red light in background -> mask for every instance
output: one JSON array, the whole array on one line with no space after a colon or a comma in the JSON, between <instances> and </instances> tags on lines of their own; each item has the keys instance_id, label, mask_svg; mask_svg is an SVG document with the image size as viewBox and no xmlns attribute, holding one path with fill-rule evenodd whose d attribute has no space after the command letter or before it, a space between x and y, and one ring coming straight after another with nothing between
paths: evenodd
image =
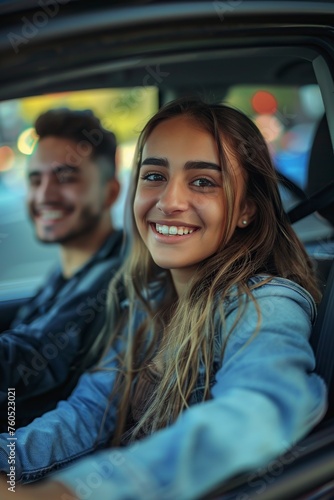
<instances>
[{"instance_id":1,"label":"red light in background","mask_svg":"<svg viewBox=\"0 0 334 500\"><path fill-rule=\"evenodd\" d=\"M0 147L0 172L3 172L9 170L13 167L15 156L14 152L9 146L3 145L5 146Z\"/></svg>"},{"instance_id":2,"label":"red light in background","mask_svg":"<svg viewBox=\"0 0 334 500\"><path fill-rule=\"evenodd\" d=\"M251 102L252 106L256 113L261 114L274 114L277 110L278 104L277 106L277 101L274 95L267 91L262 90L257 92L252 96Z\"/></svg>"}]
</instances>

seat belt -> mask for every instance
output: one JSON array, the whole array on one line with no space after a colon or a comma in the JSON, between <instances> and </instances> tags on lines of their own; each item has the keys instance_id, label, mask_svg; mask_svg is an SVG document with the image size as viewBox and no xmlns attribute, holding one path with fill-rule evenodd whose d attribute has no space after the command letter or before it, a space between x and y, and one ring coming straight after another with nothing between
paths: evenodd
<instances>
[{"instance_id":1,"label":"seat belt","mask_svg":"<svg viewBox=\"0 0 334 500\"><path fill-rule=\"evenodd\" d=\"M334 203L334 179L332 182L309 197L301 202L295 207L290 210L287 214L291 224L296 222L305 217Z\"/></svg>"},{"instance_id":2,"label":"seat belt","mask_svg":"<svg viewBox=\"0 0 334 500\"><path fill-rule=\"evenodd\" d=\"M310 342L314 351L316 359L316 372L323 378L327 385L329 395L334 391L334 365L333 361L334 347L334 262L333 260L327 280L324 294L318 309L318 316L311 335ZM334 203L334 180L332 182L306 199L302 201L287 214L291 224L298 221L316 211L327 207ZM334 416L334 404L333 397L327 412L326 418Z\"/></svg>"},{"instance_id":3,"label":"seat belt","mask_svg":"<svg viewBox=\"0 0 334 500\"><path fill-rule=\"evenodd\" d=\"M333 261L327 281L325 292L319 306L317 319L313 329L310 341L315 353L316 359L316 372L323 378L327 385L329 394L334 393L334 365L333 361L334 347L334 261ZM334 402L332 397L332 404L329 406L326 418L334 416Z\"/></svg>"}]
</instances>

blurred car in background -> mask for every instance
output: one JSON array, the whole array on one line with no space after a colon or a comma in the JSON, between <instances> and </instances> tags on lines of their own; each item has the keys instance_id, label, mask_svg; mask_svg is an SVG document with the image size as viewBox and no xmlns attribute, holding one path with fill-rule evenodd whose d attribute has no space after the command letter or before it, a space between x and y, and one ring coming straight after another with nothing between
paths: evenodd
<instances>
[{"instance_id":1,"label":"blurred car in background","mask_svg":"<svg viewBox=\"0 0 334 500\"><path fill-rule=\"evenodd\" d=\"M20 303L33 292L56 258L56 251L35 241L25 213L25 169L35 141L32 125L38 114L52 107L92 108L106 127L114 131L120 144L121 156L119 176L123 184L121 200L115 208L114 219L118 228L122 226L126 186L136 139L142 126L161 104L183 95L198 95L209 101L226 102L242 110L254 120L266 139L279 176L282 199L297 232L314 261L324 290L334 255L334 199L333 195L334 91L334 3L330 1L245 0L164 2L160 1L115 1L107 5L101 0L41 0L35 1L14 0L0 2L0 100L0 257L0 311L7 321ZM205 498L272 499L334 499L334 416L329 412L325 424L300 444L292 460L279 459L265 470L249 471L214 492L209 492ZM331 377L334 363L329 363Z\"/></svg>"}]
</instances>

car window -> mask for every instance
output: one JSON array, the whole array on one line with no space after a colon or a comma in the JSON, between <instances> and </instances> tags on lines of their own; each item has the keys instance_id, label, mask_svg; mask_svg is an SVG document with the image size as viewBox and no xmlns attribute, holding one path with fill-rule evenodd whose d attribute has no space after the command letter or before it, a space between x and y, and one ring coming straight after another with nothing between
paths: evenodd
<instances>
[{"instance_id":1,"label":"car window","mask_svg":"<svg viewBox=\"0 0 334 500\"><path fill-rule=\"evenodd\" d=\"M315 130L317 125L324 113L324 107L319 86L314 84L300 87L292 86L235 86L230 89L226 97L227 102L241 109L252 118L266 139L277 170L294 182L301 188L305 189L307 181L308 160Z\"/></svg>"},{"instance_id":2,"label":"car window","mask_svg":"<svg viewBox=\"0 0 334 500\"><path fill-rule=\"evenodd\" d=\"M118 174L122 187L119 199L112 208L113 219L115 227L122 227L127 178L131 167L137 137L144 124L158 107L158 93L155 87L137 87L125 89L104 89L70 92L5 101L0 104L0 208L1 212L0 227L0 248L1 262L6 264L0 267L0 297L12 298L20 288L20 296L29 295L41 282L57 260L57 245L44 245L36 241L32 227L27 216L25 203L26 193L26 168L36 140L33 127L34 120L43 112L49 109L59 107L68 107L74 109L91 109L101 120L104 127L113 131L119 144L118 159L119 157Z\"/></svg>"},{"instance_id":3,"label":"car window","mask_svg":"<svg viewBox=\"0 0 334 500\"><path fill-rule=\"evenodd\" d=\"M11 100L0 103L0 203L2 216L0 222L0 253L2 261L7 264L0 269L0 295L9 298L20 290L20 296L30 295L57 261L57 245L46 246L35 240L32 228L27 216L25 204L26 188L25 174L27 163L36 140L33 129L33 124L38 115L48 109L58 107L69 107L75 109L92 109L106 128L114 131L119 143L119 167L118 174L122 187L120 196L112 210L115 227L122 227L126 190L137 137L143 125L158 106L158 89L154 87L134 87L126 89L104 89L68 92ZM276 169L303 190L306 189L310 153L316 128L324 113L324 108L319 87L315 84L298 87L290 86L233 85L229 89L223 101L240 109L252 118L266 138ZM333 226L315 213L294 225L296 232L313 254L327 252L332 242ZM297 195L281 183L280 188L286 212L300 201Z\"/></svg>"},{"instance_id":4,"label":"car window","mask_svg":"<svg viewBox=\"0 0 334 500\"><path fill-rule=\"evenodd\" d=\"M267 142L276 170L297 186L296 193L289 189L282 183L280 183L280 190L285 210L288 211L299 203L302 199L298 195L298 187L303 191L313 191L308 189L310 155L316 130L324 115L324 107L319 86L315 84L301 86L258 86L237 85L230 88L224 101L242 110L251 117L261 131ZM295 231L313 256L320 252L332 251L333 246L331 239L333 232L333 226L324 218L315 213L294 224Z\"/></svg>"}]
</instances>

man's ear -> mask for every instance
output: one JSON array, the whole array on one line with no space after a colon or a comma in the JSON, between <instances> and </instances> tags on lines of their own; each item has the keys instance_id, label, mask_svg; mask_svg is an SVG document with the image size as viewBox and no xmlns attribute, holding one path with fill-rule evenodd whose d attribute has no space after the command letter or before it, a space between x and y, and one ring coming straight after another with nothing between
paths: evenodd
<instances>
[{"instance_id":1,"label":"man's ear","mask_svg":"<svg viewBox=\"0 0 334 500\"><path fill-rule=\"evenodd\" d=\"M114 178L108 180L107 187L106 206L106 207L110 208L115 202L117 199L119 195L120 189L120 185L118 180L114 176ZM119 147L119 146L116 147L115 158L115 175L117 175L118 170L121 163L121 151Z\"/></svg>"},{"instance_id":2,"label":"man's ear","mask_svg":"<svg viewBox=\"0 0 334 500\"><path fill-rule=\"evenodd\" d=\"M116 147L115 158L115 169L116 175L119 170L121 163L121 150L119 146Z\"/></svg>"},{"instance_id":3,"label":"man's ear","mask_svg":"<svg viewBox=\"0 0 334 500\"><path fill-rule=\"evenodd\" d=\"M114 204L118 197L120 190L120 186L119 181L115 178L111 179L109 179L106 184L107 194L106 193L105 204L105 208L109 208Z\"/></svg>"},{"instance_id":4,"label":"man's ear","mask_svg":"<svg viewBox=\"0 0 334 500\"><path fill-rule=\"evenodd\" d=\"M246 228L249 224L254 218L256 214L257 209L256 205L254 201L249 199L246 199L243 203L240 212L237 223L237 227L242 228Z\"/></svg>"}]
</instances>

